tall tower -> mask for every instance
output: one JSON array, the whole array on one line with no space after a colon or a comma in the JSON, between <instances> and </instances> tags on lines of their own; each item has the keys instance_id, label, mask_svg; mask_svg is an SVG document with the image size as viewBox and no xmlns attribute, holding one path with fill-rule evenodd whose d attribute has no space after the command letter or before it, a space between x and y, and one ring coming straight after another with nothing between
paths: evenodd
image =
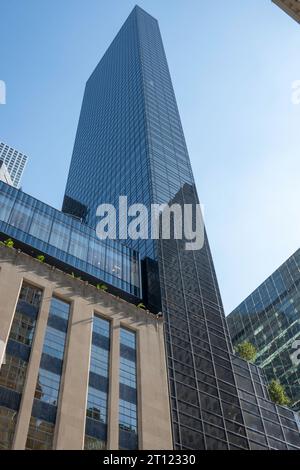
<instances>
[{"instance_id":1,"label":"tall tower","mask_svg":"<svg viewBox=\"0 0 300 470\"><path fill-rule=\"evenodd\" d=\"M75 215L95 227L97 206L102 203L113 203L117 208L119 195L127 195L129 204L142 203L149 207L151 203L198 204L198 198L176 101L158 24L154 18L137 6L133 10L92 74L87 81L62 210ZM124 240L125 244L139 251L144 263L145 279L144 288L147 305L153 310L161 308L165 318L165 334L174 447L178 449L217 449L250 448L233 366L232 349L208 242L205 234L205 242L201 251L186 251L182 240Z\"/></svg>"}]
</instances>

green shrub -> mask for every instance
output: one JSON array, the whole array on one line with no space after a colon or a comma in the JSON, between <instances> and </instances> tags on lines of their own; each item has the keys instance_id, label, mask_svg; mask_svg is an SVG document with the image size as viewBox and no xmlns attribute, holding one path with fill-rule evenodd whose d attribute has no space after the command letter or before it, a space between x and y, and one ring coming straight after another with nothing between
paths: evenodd
<instances>
[{"instance_id":1,"label":"green shrub","mask_svg":"<svg viewBox=\"0 0 300 470\"><path fill-rule=\"evenodd\" d=\"M12 248L14 247L14 241L10 238L4 241L4 245L7 247Z\"/></svg>"},{"instance_id":2,"label":"green shrub","mask_svg":"<svg viewBox=\"0 0 300 470\"><path fill-rule=\"evenodd\" d=\"M250 342L246 341L245 341L241 343L235 348L236 353L243 359L249 362L251 362L255 360L257 353L256 349Z\"/></svg>"},{"instance_id":3,"label":"green shrub","mask_svg":"<svg viewBox=\"0 0 300 470\"><path fill-rule=\"evenodd\" d=\"M268 386L268 390L271 400L275 403L279 405L288 405L292 402L291 401L288 396L287 396L284 388L280 383L278 380L272 379Z\"/></svg>"},{"instance_id":4,"label":"green shrub","mask_svg":"<svg viewBox=\"0 0 300 470\"><path fill-rule=\"evenodd\" d=\"M43 263L45 260L45 256L43 255L38 255L36 259L40 262Z\"/></svg>"}]
</instances>

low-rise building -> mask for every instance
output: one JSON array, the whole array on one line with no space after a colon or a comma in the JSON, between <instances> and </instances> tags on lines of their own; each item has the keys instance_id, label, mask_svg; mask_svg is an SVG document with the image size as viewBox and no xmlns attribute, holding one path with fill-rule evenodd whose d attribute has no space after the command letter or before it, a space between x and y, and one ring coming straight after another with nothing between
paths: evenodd
<instances>
[{"instance_id":1,"label":"low-rise building","mask_svg":"<svg viewBox=\"0 0 300 470\"><path fill-rule=\"evenodd\" d=\"M6 352L0 372L0 449L6 449L172 449L172 440L169 401L162 319L111 294L100 290L89 284L13 248L0 246L0 338L3 352L5 347Z\"/></svg>"}]
</instances>

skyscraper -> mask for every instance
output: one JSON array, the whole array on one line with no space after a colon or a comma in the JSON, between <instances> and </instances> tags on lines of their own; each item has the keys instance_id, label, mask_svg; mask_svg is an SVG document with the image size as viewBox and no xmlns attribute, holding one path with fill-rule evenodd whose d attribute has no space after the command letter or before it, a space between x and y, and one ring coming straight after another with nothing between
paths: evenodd
<instances>
[{"instance_id":1,"label":"skyscraper","mask_svg":"<svg viewBox=\"0 0 300 470\"><path fill-rule=\"evenodd\" d=\"M13 184L17 188L19 188L21 180L27 161L28 157L24 154L0 141L0 160L3 161L6 166Z\"/></svg>"},{"instance_id":2,"label":"skyscraper","mask_svg":"<svg viewBox=\"0 0 300 470\"><path fill-rule=\"evenodd\" d=\"M117 207L120 194L128 196L128 204L143 203L149 208L150 204L175 203L196 205L199 201L162 41L157 21L142 9L136 6L126 21L88 80L86 85L62 210L73 214L95 228L97 206L101 203L111 203ZM178 449L216 449L255 448L255 426L250 437L246 426L252 426L251 417L242 412L241 397L235 376L231 344L206 233L202 250L187 251L182 240L123 239L123 243L139 251L143 263L144 279L143 294L150 309L154 311L162 310L165 321L165 333L174 447ZM258 393L262 400L266 398L261 386ZM261 448L272 446L265 441Z\"/></svg>"},{"instance_id":3,"label":"skyscraper","mask_svg":"<svg viewBox=\"0 0 300 470\"><path fill-rule=\"evenodd\" d=\"M299 23L300 23L300 4L299 0L271 0L290 16Z\"/></svg>"},{"instance_id":4,"label":"skyscraper","mask_svg":"<svg viewBox=\"0 0 300 470\"><path fill-rule=\"evenodd\" d=\"M230 314L227 318L233 344L235 346L244 341L249 341L257 350L256 364L264 370L268 380L277 379L285 388L286 392L292 403L294 409L300 410L300 364L298 351L300 347L300 248L272 274L239 305Z\"/></svg>"}]
</instances>

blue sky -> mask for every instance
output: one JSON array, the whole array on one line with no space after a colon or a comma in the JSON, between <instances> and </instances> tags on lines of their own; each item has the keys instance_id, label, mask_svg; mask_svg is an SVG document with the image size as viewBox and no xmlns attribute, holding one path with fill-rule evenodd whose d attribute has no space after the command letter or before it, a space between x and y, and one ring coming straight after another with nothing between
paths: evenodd
<instances>
[{"instance_id":1,"label":"blue sky","mask_svg":"<svg viewBox=\"0 0 300 470\"><path fill-rule=\"evenodd\" d=\"M291 104L292 82L300 79L300 43L299 26L269 0L219 0L209 2L202 0L141 0L138 4L159 20L162 34L200 198L205 207L205 219L225 309L227 314L276 268L299 247L300 220L299 213L300 187L300 105ZM7 105L0 105L0 139L28 154L30 158L23 181L23 190L60 209L81 105L85 82L136 2L128 0L26 0L1 0L0 59L0 79L7 83Z\"/></svg>"}]
</instances>

